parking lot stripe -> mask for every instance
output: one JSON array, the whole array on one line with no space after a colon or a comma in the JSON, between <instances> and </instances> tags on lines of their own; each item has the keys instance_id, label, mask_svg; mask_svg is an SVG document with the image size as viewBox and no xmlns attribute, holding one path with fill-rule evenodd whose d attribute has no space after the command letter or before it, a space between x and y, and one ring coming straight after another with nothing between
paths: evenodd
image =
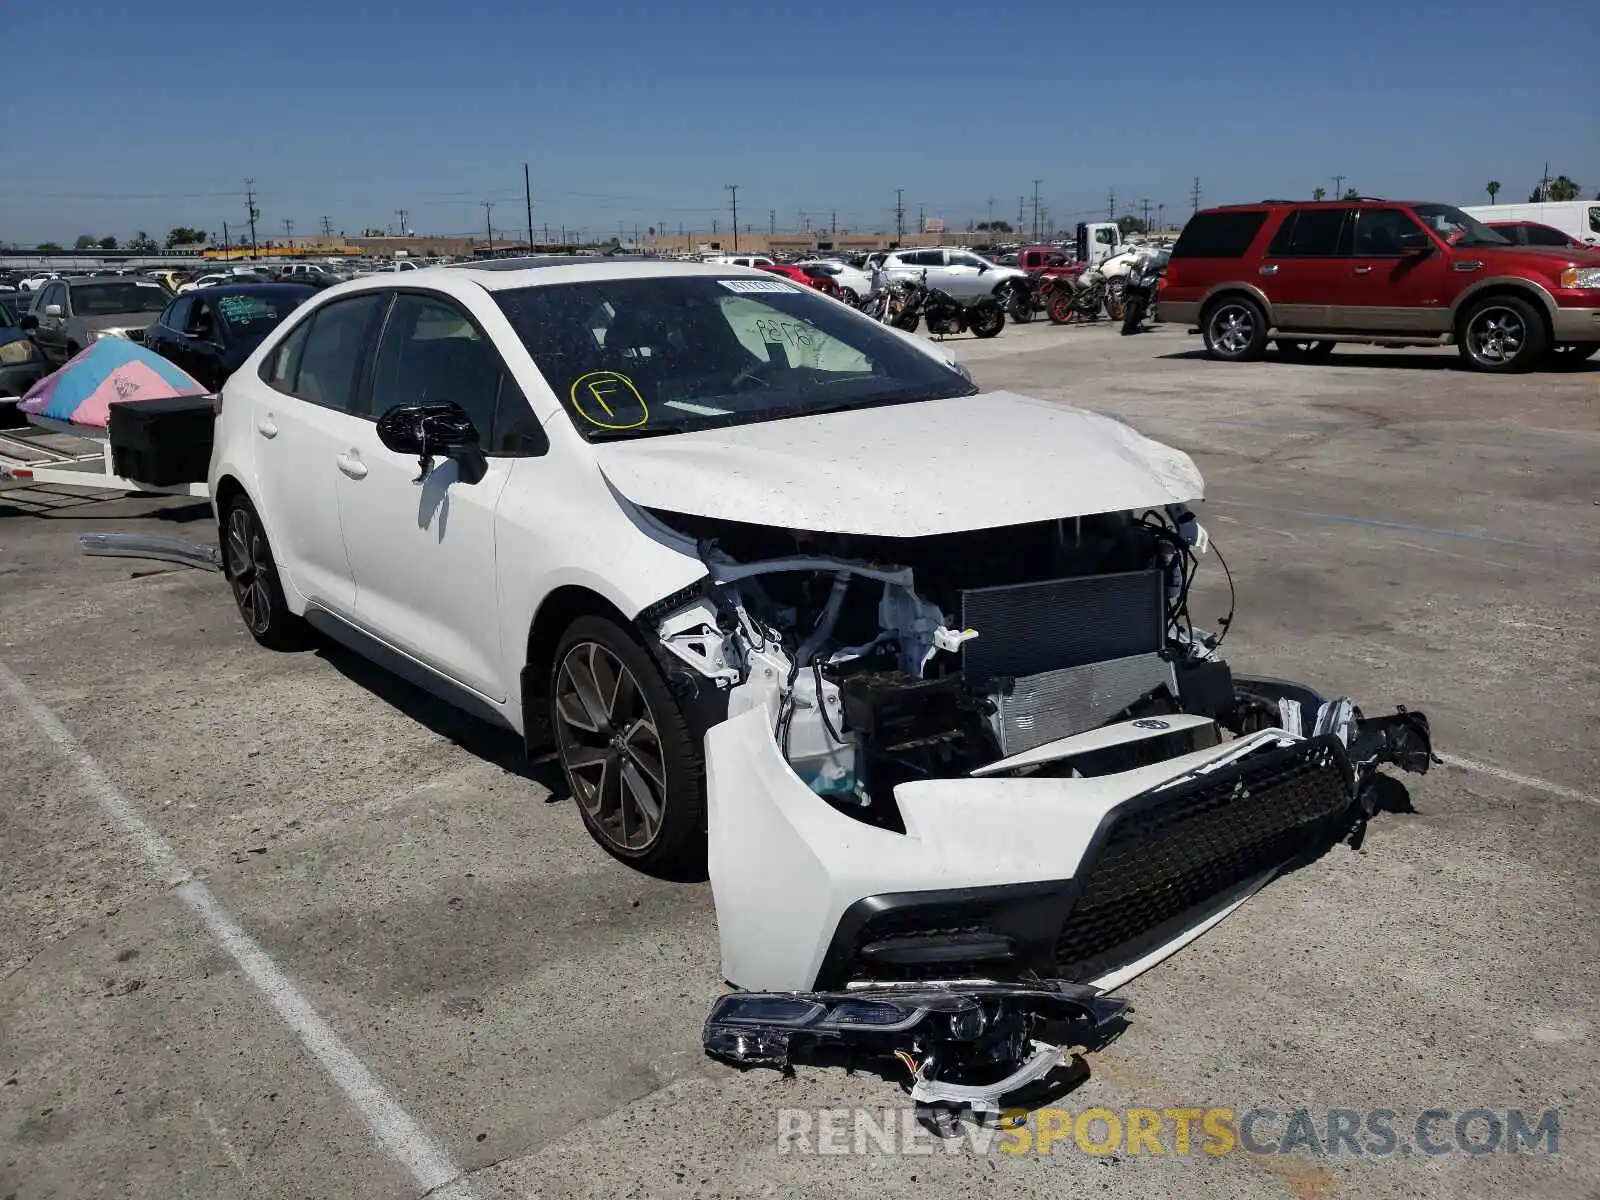
<instances>
[{"instance_id":1,"label":"parking lot stripe","mask_svg":"<svg viewBox=\"0 0 1600 1200\"><path fill-rule=\"evenodd\" d=\"M9 667L0 662L0 692L6 693L75 771L81 784L115 827L133 842L145 864L199 920L359 1113L376 1140L427 1195L454 1200L474 1200L475 1194L451 1155L430 1136L313 1007L299 989L210 892L184 868L170 844L141 816L130 799L119 790L97 761Z\"/></svg>"},{"instance_id":2,"label":"parking lot stripe","mask_svg":"<svg viewBox=\"0 0 1600 1200\"><path fill-rule=\"evenodd\" d=\"M1600 806L1600 798L1559 784L1523 774L1493 765L1449 754L1438 754L1439 759L1449 765L1488 776L1570 800Z\"/></svg>"}]
</instances>

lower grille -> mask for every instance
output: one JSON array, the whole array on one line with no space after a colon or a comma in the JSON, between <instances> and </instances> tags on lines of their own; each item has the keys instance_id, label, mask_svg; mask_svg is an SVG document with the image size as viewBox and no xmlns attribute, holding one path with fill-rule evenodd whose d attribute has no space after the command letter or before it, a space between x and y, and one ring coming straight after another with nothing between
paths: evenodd
<instances>
[{"instance_id":1,"label":"lower grille","mask_svg":"<svg viewBox=\"0 0 1600 1200\"><path fill-rule=\"evenodd\" d=\"M1255 880L1336 833L1353 797L1350 770L1342 745L1332 736L1261 754L1171 788L1137 798L1102 831L1080 874L1081 890L1056 942L1057 969L1063 977L1087 981L1131 962L1230 901Z\"/></svg>"}]
</instances>

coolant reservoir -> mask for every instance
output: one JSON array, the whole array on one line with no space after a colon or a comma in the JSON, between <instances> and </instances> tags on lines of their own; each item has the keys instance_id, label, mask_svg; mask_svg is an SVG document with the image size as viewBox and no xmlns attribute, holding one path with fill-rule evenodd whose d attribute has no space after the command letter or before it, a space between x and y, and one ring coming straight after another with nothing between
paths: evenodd
<instances>
[{"instance_id":1,"label":"coolant reservoir","mask_svg":"<svg viewBox=\"0 0 1600 1200\"><path fill-rule=\"evenodd\" d=\"M821 795L836 796L854 794L857 784L855 744L848 736L842 743L828 730L840 731L843 723L843 710L837 687L824 679L820 701L826 708L826 724L820 707L813 674L802 671L795 682L793 693L794 707L787 738L787 758L796 775L814 792Z\"/></svg>"}]
</instances>

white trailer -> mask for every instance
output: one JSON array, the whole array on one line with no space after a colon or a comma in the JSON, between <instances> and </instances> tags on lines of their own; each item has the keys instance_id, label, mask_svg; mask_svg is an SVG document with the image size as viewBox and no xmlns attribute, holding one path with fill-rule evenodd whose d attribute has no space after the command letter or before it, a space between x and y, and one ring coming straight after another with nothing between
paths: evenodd
<instances>
[{"instance_id":1,"label":"white trailer","mask_svg":"<svg viewBox=\"0 0 1600 1200\"><path fill-rule=\"evenodd\" d=\"M1600 199L1535 203L1484 205L1464 207L1463 211L1485 223L1500 221L1528 221L1540 223L1560 230L1578 241L1600 247Z\"/></svg>"},{"instance_id":2,"label":"white trailer","mask_svg":"<svg viewBox=\"0 0 1600 1200\"><path fill-rule=\"evenodd\" d=\"M0 487L8 483L14 486L64 485L114 493L134 493L182 496L208 500L210 493L205 481L166 486L149 484L119 476L114 465L109 437L105 431L29 414L27 427L0 430ZM69 448L59 444L63 438L75 440Z\"/></svg>"}]
</instances>

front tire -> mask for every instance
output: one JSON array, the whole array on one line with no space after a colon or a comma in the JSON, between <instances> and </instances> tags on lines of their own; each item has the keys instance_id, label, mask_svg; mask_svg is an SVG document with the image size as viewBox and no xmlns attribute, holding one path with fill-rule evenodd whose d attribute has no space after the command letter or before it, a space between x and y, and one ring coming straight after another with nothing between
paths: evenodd
<instances>
[{"instance_id":1,"label":"front tire","mask_svg":"<svg viewBox=\"0 0 1600 1200\"><path fill-rule=\"evenodd\" d=\"M1258 360L1264 356L1267 339L1267 321L1260 307L1254 300L1241 296L1229 296L1213 304L1206 314L1202 325L1206 351L1211 357L1224 361L1238 362Z\"/></svg>"},{"instance_id":2,"label":"front tire","mask_svg":"<svg viewBox=\"0 0 1600 1200\"><path fill-rule=\"evenodd\" d=\"M308 629L303 620L288 610L269 542L258 515L248 498L241 494L232 498L225 509L221 523L224 571L234 595L237 607L249 633L260 644L272 650L292 650L301 648L308 642Z\"/></svg>"},{"instance_id":3,"label":"front tire","mask_svg":"<svg viewBox=\"0 0 1600 1200\"><path fill-rule=\"evenodd\" d=\"M1321 362L1329 358L1335 349L1336 343L1331 341L1302 341L1279 339L1274 343L1279 354L1285 360L1297 362Z\"/></svg>"},{"instance_id":4,"label":"front tire","mask_svg":"<svg viewBox=\"0 0 1600 1200\"><path fill-rule=\"evenodd\" d=\"M1517 296L1501 295L1488 297L1472 306L1461 319L1457 334L1458 351L1464 365L1473 370L1488 373L1519 373L1529 370L1544 357L1548 338L1541 316L1529 302Z\"/></svg>"},{"instance_id":5,"label":"front tire","mask_svg":"<svg viewBox=\"0 0 1600 1200\"><path fill-rule=\"evenodd\" d=\"M1124 336L1132 335L1138 332L1144 317L1145 302L1140 298L1136 297L1127 300L1124 306L1124 315L1120 333Z\"/></svg>"},{"instance_id":6,"label":"front tire","mask_svg":"<svg viewBox=\"0 0 1600 1200\"><path fill-rule=\"evenodd\" d=\"M891 323L895 328L908 332L914 332L918 329L921 319L921 314L917 312L898 315L892 318Z\"/></svg>"},{"instance_id":7,"label":"front tire","mask_svg":"<svg viewBox=\"0 0 1600 1200\"><path fill-rule=\"evenodd\" d=\"M705 870L707 825L703 762L686 723L655 662L627 631L601 616L583 616L573 622L558 641L550 676L549 710L562 766L585 827L606 852L645 873L670 878L702 878Z\"/></svg>"}]
</instances>

